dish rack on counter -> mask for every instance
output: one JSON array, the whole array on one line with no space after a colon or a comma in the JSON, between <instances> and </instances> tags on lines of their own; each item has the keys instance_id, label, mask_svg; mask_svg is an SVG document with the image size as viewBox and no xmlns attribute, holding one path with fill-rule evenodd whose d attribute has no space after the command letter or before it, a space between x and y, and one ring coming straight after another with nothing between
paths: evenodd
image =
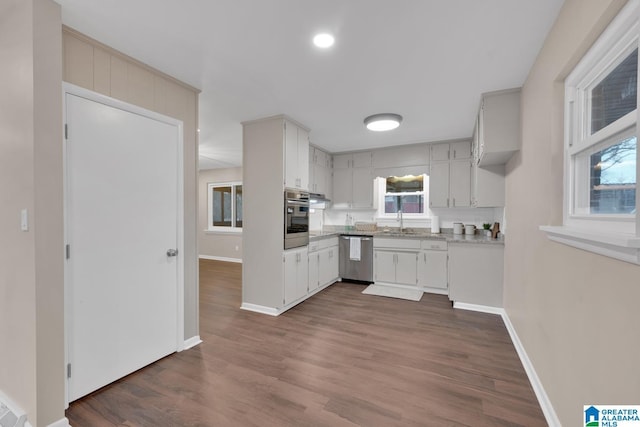
<instances>
[{"instance_id":1,"label":"dish rack on counter","mask_svg":"<svg viewBox=\"0 0 640 427\"><path fill-rule=\"evenodd\" d=\"M373 232L377 230L377 223L373 222L356 222L354 226L355 231L368 232Z\"/></svg>"}]
</instances>

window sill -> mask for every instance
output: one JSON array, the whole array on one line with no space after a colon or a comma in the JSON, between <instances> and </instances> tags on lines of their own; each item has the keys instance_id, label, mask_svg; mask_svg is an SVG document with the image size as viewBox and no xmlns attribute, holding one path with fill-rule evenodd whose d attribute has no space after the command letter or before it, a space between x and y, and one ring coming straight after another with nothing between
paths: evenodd
<instances>
[{"instance_id":1,"label":"window sill","mask_svg":"<svg viewBox=\"0 0 640 427\"><path fill-rule=\"evenodd\" d=\"M242 235L242 229L240 228L228 229L220 228L222 229L206 229L204 230L205 234L210 235Z\"/></svg>"},{"instance_id":2,"label":"window sill","mask_svg":"<svg viewBox=\"0 0 640 427\"><path fill-rule=\"evenodd\" d=\"M562 226L540 226L539 229L545 232L550 240L577 248L620 260L636 264L640 264L640 238L630 234L620 233L607 233L590 231Z\"/></svg>"}]
</instances>

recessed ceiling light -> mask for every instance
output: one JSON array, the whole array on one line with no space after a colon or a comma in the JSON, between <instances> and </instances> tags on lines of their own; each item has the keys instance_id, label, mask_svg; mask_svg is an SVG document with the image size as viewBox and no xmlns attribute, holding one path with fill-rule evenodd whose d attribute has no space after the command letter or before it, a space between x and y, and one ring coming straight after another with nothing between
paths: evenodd
<instances>
[{"instance_id":1,"label":"recessed ceiling light","mask_svg":"<svg viewBox=\"0 0 640 427\"><path fill-rule=\"evenodd\" d=\"M372 131L385 131L392 130L398 127L402 120L402 116L392 113L382 113L369 116L364 119L364 123L367 128Z\"/></svg>"},{"instance_id":2,"label":"recessed ceiling light","mask_svg":"<svg viewBox=\"0 0 640 427\"><path fill-rule=\"evenodd\" d=\"M331 34L325 33L321 33L316 35L313 39L313 41L314 45L320 48L326 48L330 47L334 44L335 40L333 36Z\"/></svg>"}]
</instances>

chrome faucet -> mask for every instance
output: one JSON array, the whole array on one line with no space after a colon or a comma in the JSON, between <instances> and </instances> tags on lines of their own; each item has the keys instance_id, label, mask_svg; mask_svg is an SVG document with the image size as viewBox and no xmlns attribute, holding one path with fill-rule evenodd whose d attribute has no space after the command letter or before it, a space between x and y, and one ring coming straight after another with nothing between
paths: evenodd
<instances>
[{"instance_id":1,"label":"chrome faucet","mask_svg":"<svg viewBox=\"0 0 640 427\"><path fill-rule=\"evenodd\" d=\"M400 232L401 234L404 230L403 223L403 214L401 210L398 210L397 213L397 220L399 221L400 225Z\"/></svg>"}]
</instances>

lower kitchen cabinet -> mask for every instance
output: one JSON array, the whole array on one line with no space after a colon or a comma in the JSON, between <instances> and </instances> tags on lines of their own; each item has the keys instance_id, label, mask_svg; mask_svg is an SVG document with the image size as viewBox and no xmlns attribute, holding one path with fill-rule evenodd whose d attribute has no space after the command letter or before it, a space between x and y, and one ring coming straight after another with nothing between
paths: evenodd
<instances>
[{"instance_id":1,"label":"lower kitchen cabinet","mask_svg":"<svg viewBox=\"0 0 640 427\"><path fill-rule=\"evenodd\" d=\"M395 284L409 286L417 286L417 274L418 252L420 241L413 239L378 239L374 238L374 278L375 282Z\"/></svg>"},{"instance_id":2,"label":"lower kitchen cabinet","mask_svg":"<svg viewBox=\"0 0 640 427\"><path fill-rule=\"evenodd\" d=\"M313 292L319 288L335 282L339 276L338 269L339 265L338 252L338 239L334 237L312 242L309 245L308 292Z\"/></svg>"},{"instance_id":3,"label":"lower kitchen cabinet","mask_svg":"<svg viewBox=\"0 0 640 427\"><path fill-rule=\"evenodd\" d=\"M336 245L322 250L319 253L319 286L323 286L335 282L339 276L338 270L339 264L337 239L336 241Z\"/></svg>"},{"instance_id":4,"label":"lower kitchen cabinet","mask_svg":"<svg viewBox=\"0 0 640 427\"><path fill-rule=\"evenodd\" d=\"M448 248L449 258L448 264L449 270L449 299L454 302L495 307L503 307L503 282L504 246L497 244L475 244L451 243Z\"/></svg>"},{"instance_id":5,"label":"lower kitchen cabinet","mask_svg":"<svg viewBox=\"0 0 640 427\"><path fill-rule=\"evenodd\" d=\"M446 241L432 240L422 240L422 250L418 255L417 276L418 282L418 286L434 292L443 291L445 294L448 287L448 254L447 250L448 246Z\"/></svg>"},{"instance_id":6,"label":"lower kitchen cabinet","mask_svg":"<svg viewBox=\"0 0 640 427\"><path fill-rule=\"evenodd\" d=\"M288 250L283 253L284 285L284 306L291 303L306 296L308 292L308 274L309 264L307 247Z\"/></svg>"}]
</instances>

